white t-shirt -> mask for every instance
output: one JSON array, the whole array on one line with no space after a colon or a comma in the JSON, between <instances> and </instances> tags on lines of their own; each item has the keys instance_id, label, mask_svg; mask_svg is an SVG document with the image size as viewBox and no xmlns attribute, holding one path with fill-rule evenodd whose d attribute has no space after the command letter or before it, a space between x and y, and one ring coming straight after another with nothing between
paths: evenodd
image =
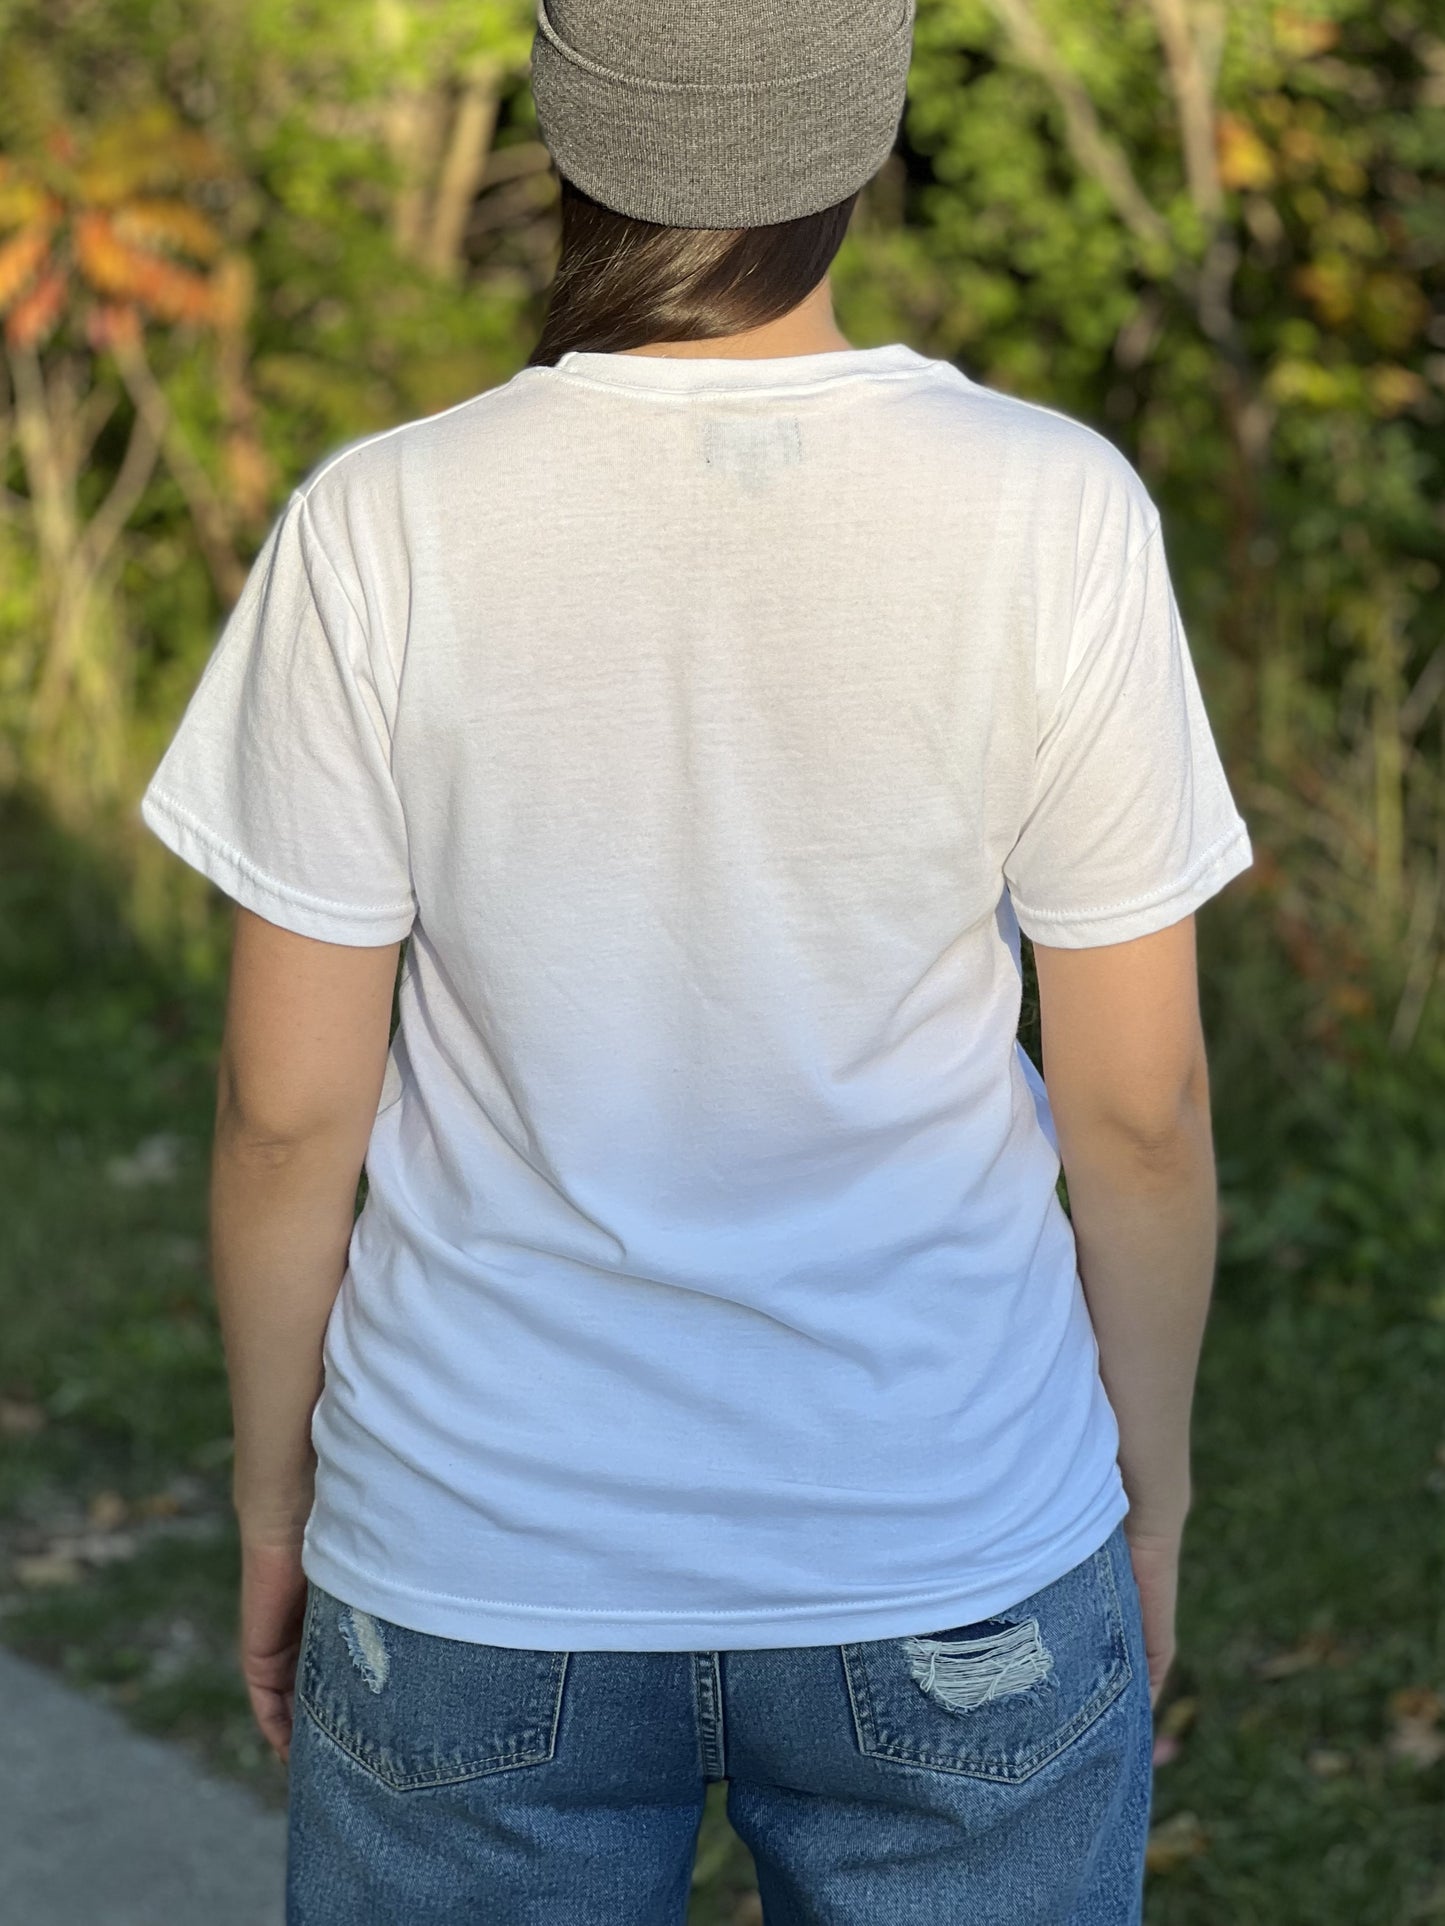
<instances>
[{"instance_id":1,"label":"white t-shirt","mask_svg":"<svg viewBox=\"0 0 1445 1926\"><path fill-rule=\"evenodd\" d=\"M306 1573L353 1604L418 1630L512 1647L633 1650L794 1646L897 1636L994 1615L1097 1549L1127 1510L1043 1082L1019 1042L1019 929L1055 947L1121 943L1186 917L1251 863L1172 595L1156 510L1132 466L1097 432L896 345L748 361L575 351L446 411L349 444L312 471L280 513L140 806L150 830L239 902L292 931L347 946L408 942L398 1025L367 1157L369 1189L326 1335Z\"/></svg>"}]
</instances>

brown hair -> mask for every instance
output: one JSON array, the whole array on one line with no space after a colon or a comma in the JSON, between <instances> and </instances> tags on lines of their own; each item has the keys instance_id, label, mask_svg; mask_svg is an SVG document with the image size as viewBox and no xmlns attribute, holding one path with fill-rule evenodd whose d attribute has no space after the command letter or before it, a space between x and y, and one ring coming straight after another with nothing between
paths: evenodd
<instances>
[{"instance_id":1,"label":"brown hair","mask_svg":"<svg viewBox=\"0 0 1445 1926\"><path fill-rule=\"evenodd\" d=\"M739 229L675 227L628 216L606 208L561 175L561 249L540 337L525 365L552 365L568 350L612 352L659 343L713 339L764 325L793 309L821 282L843 240L859 190L827 209L783 222Z\"/></svg>"}]
</instances>

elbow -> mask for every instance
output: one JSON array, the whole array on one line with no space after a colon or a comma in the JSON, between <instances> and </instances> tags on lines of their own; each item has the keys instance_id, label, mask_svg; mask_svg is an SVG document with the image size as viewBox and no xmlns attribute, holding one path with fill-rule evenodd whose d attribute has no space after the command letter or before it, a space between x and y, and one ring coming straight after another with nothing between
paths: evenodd
<instances>
[{"instance_id":1,"label":"elbow","mask_svg":"<svg viewBox=\"0 0 1445 1926\"><path fill-rule=\"evenodd\" d=\"M303 1134L270 1129L236 1112L218 1109L215 1121L214 1153L236 1162L262 1168L279 1167L293 1159L298 1151L305 1148L308 1138Z\"/></svg>"},{"instance_id":2,"label":"elbow","mask_svg":"<svg viewBox=\"0 0 1445 1926\"><path fill-rule=\"evenodd\" d=\"M1062 1157L1066 1167L1070 1163L1106 1162L1164 1174L1195 1165L1201 1154L1212 1155L1212 1123L1207 1070L1202 1059L1167 1102L1155 1096L1148 1105L1096 1107L1088 1116L1065 1120L1057 1119Z\"/></svg>"},{"instance_id":3,"label":"elbow","mask_svg":"<svg viewBox=\"0 0 1445 1926\"><path fill-rule=\"evenodd\" d=\"M1192 1107L1171 1122L1138 1123L1127 1126L1099 1126L1091 1132L1076 1133L1067 1146L1061 1145L1061 1161L1068 1167L1093 1166L1133 1178L1167 1181L1196 1172L1202 1163L1213 1161L1212 1130L1208 1113Z\"/></svg>"}]
</instances>

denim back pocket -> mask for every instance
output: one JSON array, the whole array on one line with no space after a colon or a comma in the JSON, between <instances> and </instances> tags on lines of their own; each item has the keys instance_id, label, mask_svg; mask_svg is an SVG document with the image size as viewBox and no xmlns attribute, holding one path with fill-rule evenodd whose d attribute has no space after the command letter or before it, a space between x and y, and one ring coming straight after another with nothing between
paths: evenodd
<instances>
[{"instance_id":1,"label":"denim back pocket","mask_svg":"<svg viewBox=\"0 0 1445 1926\"><path fill-rule=\"evenodd\" d=\"M1018 1783L1033 1775L1068 1747L1120 1696L1133 1676L1109 1541L1057 1580L1004 1612L975 1624L942 1628L924 1635L841 1646L858 1744L871 1757L1004 1783Z\"/></svg>"},{"instance_id":2,"label":"denim back pocket","mask_svg":"<svg viewBox=\"0 0 1445 1926\"><path fill-rule=\"evenodd\" d=\"M353 1608L310 1581L296 1688L297 1699L317 1725L357 1763L396 1791L444 1785L549 1761L554 1756L568 1652L497 1647L418 1632Z\"/></svg>"}]
</instances>

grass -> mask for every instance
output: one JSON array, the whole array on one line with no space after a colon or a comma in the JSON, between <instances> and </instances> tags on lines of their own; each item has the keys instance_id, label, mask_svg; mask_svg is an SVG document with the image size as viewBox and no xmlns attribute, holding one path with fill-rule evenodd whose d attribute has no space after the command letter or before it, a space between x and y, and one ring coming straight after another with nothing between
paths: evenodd
<instances>
[{"instance_id":1,"label":"grass","mask_svg":"<svg viewBox=\"0 0 1445 1926\"><path fill-rule=\"evenodd\" d=\"M1436 1150L1445 1050L1428 1031L1405 1060L1391 1059L1363 1028L1344 1057L1305 1044L1305 995L1255 946L1213 925L1201 934L1225 1233L1195 1415L1196 1500L1185 1543L1177 1662L1157 1724L1176 1752L1156 1770L1148 1926L1420 1926L1445 1919L1445 1408L1445 1174ZM0 823L0 1188L10 1201L0 1276L0 1638L281 1805L285 1774L256 1739L230 1657L237 1561L227 1502L227 1403L205 1271L205 1173L221 990L179 982L135 948L85 856L12 803ZM710 1789L698 1859L691 1926L758 1920L748 1855L726 1825L721 1784Z\"/></svg>"}]
</instances>

